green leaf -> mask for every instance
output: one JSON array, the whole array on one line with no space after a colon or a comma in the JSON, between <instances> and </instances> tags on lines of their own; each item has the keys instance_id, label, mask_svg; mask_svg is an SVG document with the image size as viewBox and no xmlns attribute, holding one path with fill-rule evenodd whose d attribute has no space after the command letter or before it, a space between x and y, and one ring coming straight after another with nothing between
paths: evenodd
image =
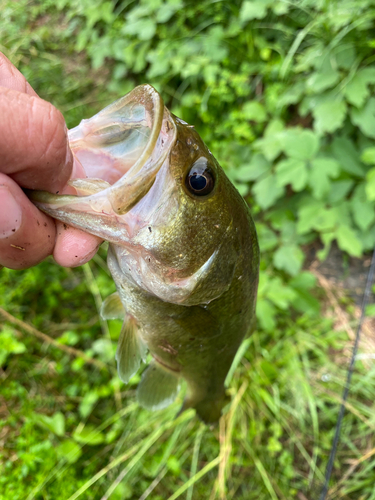
<instances>
[{"instance_id":1,"label":"green leaf","mask_svg":"<svg viewBox=\"0 0 375 500\"><path fill-rule=\"evenodd\" d=\"M238 191L242 197L244 197L248 194L249 190L249 186L240 182L235 181L233 183L235 187Z\"/></svg>"},{"instance_id":2,"label":"green leaf","mask_svg":"<svg viewBox=\"0 0 375 500\"><path fill-rule=\"evenodd\" d=\"M327 257L330 250L332 241L335 239L335 231L330 231L326 232L322 232L320 236L322 241L325 247L317 252L317 257L322 261L324 261Z\"/></svg>"},{"instance_id":3,"label":"green leaf","mask_svg":"<svg viewBox=\"0 0 375 500\"><path fill-rule=\"evenodd\" d=\"M315 93L320 93L329 88L333 87L340 79L340 74L336 69L335 71L331 66L330 69L323 72L316 72L311 75L306 82L306 89L311 91Z\"/></svg>"},{"instance_id":4,"label":"green leaf","mask_svg":"<svg viewBox=\"0 0 375 500\"><path fill-rule=\"evenodd\" d=\"M270 170L271 166L270 162L260 153L255 153L252 157L248 165L244 165L237 170L235 170L233 174L235 178L239 181L245 182L257 180L259 178L264 174Z\"/></svg>"},{"instance_id":5,"label":"green leaf","mask_svg":"<svg viewBox=\"0 0 375 500\"><path fill-rule=\"evenodd\" d=\"M276 182L275 176L269 175L258 182L254 185L253 190L254 195L257 202L261 208L266 209L272 206L275 202L277 200L284 195L284 188L278 185Z\"/></svg>"},{"instance_id":6,"label":"green leaf","mask_svg":"<svg viewBox=\"0 0 375 500\"><path fill-rule=\"evenodd\" d=\"M293 307L300 311L305 313L309 312L317 314L320 309L320 304L319 300L312 295L311 289L316 286L316 277L311 273L307 271L302 271L289 281L289 285L297 291L297 295L293 303Z\"/></svg>"},{"instance_id":7,"label":"green leaf","mask_svg":"<svg viewBox=\"0 0 375 500\"><path fill-rule=\"evenodd\" d=\"M12 328L3 326L0 335L0 366L4 365L9 355L14 354L20 354L26 352L26 347L23 343L18 341L16 337L15 332Z\"/></svg>"},{"instance_id":8,"label":"green leaf","mask_svg":"<svg viewBox=\"0 0 375 500\"><path fill-rule=\"evenodd\" d=\"M335 56L338 67L348 70L351 69L355 62L356 56L356 52L355 48L352 43L343 44L340 43L334 48L333 52Z\"/></svg>"},{"instance_id":9,"label":"green leaf","mask_svg":"<svg viewBox=\"0 0 375 500\"><path fill-rule=\"evenodd\" d=\"M147 55L147 59L150 63L150 67L147 73L148 77L152 79L162 75L166 73L170 67L170 61L161 55L156 55L151 53Z\"/></svg>"},{"instance_id":10,"label":"green leaf","mask_svg":"<svg viewBox=\"0 0 375 500\"><path fill-rule=\"evenodd\" d=\"M336 210L331 209L327 209L323 203L319 202L310 202L299 209L298 213L297 234L304 234L308 232L312 229L319 231L327 231L334 228L336 224L338 215Z\"/></svg>"},{"instance_id":11,"label":"green leaf","mask_svg":"<svg viewBox=\"0 0 375 500\"><path fill-rule=\"evenodd\" d=\"M239 18L240 16L240 21L244 22L244 23L250 20L255 19L262 19L266 16L267 12L268 6L271 2L268 0L247 0L242 3Z\"/></svg>"},{"instance_id":12,"label":"green leaf","mask_svg":"<svg viewBox=\"0 0 375 500\"><path fill-rule=\"evenodd\" d=\"M246 119L261 123L265 121L267 117L266 111L263 105L257 101L251 101L246 103L245 103L242 109L243 114Z\"/></svg>"},{"instance_id":13,"label":"green leaf","mask_svg":"<svg viewBox=\"0 0 375 500\"><path fill-rule=\"evenodd\" d=\"M361 156L361 160L365 163L371 165L375 165L375 147L371 147L364 149Z\"/></svg>"},{"instance_id":14,"label":"green leaf","mask_svg":"<svg viewBox=\"0 0 375 500\"><path fill-rule=\"evenodd\" d=\"M262 329L266 331L272 331L276 326L276 322L275 318L276 314L276 308L267 300L261 298L257 301L256 312L256 316Z\"/></svg>"},{"instance_id":15,"label":"green leaf","mask_svg":"<svg viewBox=\"0 0 375 500\"><path fill-rule=\"evenodd\" d=\"M99 397L96 391L88 391L84 396L79 406L79 414L80 412L81 417L85 418L89 416L96 402L98 401Z\"/></svg>"},{"instance_id":16,"label":"green leaf","mask_svg":"<svg viewBox=\"0 0 375 500\"><path fill-rule=\"evenodd\" d=\"M331 185L330 178L334 178L338 176L340 171L340 167L339 163L335 160L331 158L324 158L323 157L312 160L311 164L311 168L309 174L309 184L312 190L313 194L316 199L322 199L324 195L328 193Z\"/></svg>"},{"instance_id":17,"label":"green leaf","mask_svg":"<svg viewBox=\"0 0 375 500\"><path fill-rule=\"evenodd\" d=\"M283 148L283 135L284 125L281 120L275 119L268 125L265 131L264 137L254 142L254 148L260 150L263 154L267 160L272 161L280 154Z\"/></svg>"},{"instance_id":18,"label":"green leaf","mask_svg":"<svg viewBox=\"0 0 375 500\"><path fill-rule=\"evenodd\" d=\"M375 245L375 225L372 225L368 230L360 232L359 237L362 244L363 250L363 252L368 252L373 250Z\"/></svg>"},{"instance_id":19,"label":"green leaf","mask_svg":"<svg viewBox=\"0 0 375 500\"><path fill-rule=\"evenodd\" d=\"M79 445L70 439L64 441L58 446L56 450L58 455L65 459L68 463L72 464L76 462L80 457L82 455L82 451Z\"/></svg>"},{"instance_id":20,"label":"green leaf","mask_svg":"<svg viewBox=\"0 0 375 500\"><path fill-rule=\"evenodd\" d=\"M344 225L340 225L336 231L336 236L339 248L344 251L348 252L351 256L360 257L362 254L362 245L359 239L356 234L351 227Z\"/></svg>"},{"instance_id":21,"label":"green leaf","mask_svg":"<svg viewBox=\"0 0 375 500\"><path fill-rule=\"evenodd\" d=\"M103 434L99 432L91 425L88 425L80 429L79 427L74 431L73 436L74 440L80 443L85 444L94 445L98 445L104 442L105 438Z\"/></svg>"},{"instance_id":22,"label":"green leaf","mask_svg":"<svg viewBox=\"0 0 375 500\"><path fill-rule=\"evenodd\" d=\"M35 413L34 418L36 422L55 434L56 435L62 437L65 433L65 417L61 412L57 412L51 417L43 414Z\"/></svg>"},{"instance_id":23,"label":"green leaf","mask_svg":"<svg viewBox=\"0 0 375 500\"><path fill-rule=\"evenodd\" d=\"M109 362L114 359L115 351L116 351L116 347L112 342L111 340L102 338L99 338L92 343L92 348L97 355L105 362Z\"/></svg>"},{"instance_id":24,"label":"green leaf","mask_svg":"<svg viewBox=\"0 0 375 500\"><path fill-rule=\"evenodd\" d=\"M61 336L57 338L57 342L61 344L68 345L75 345L80 339L79 335L74 331L68 330L67 329Z\"/></svg>"},{"instance_id":25,"label":"green leaf","mask_svg":"<svg viewBox=\"0 0 375 500\"><path fill-rule=\"evenodd\" d=\"M113 5L111 1L106 1L99 4L95 3L91 4L93 5L88 4L84 12L87 20L87 27L91 28L99 21L103 21L108 24L114 23L115 15L113 12Z\"/></svg>"},{"instance_id":26,"label":"green leaf","mask_svg":"<svg viewBox=\"0 0 375 500\"><path fill-rule=\"evenodd\" d=\"M296 292L294 290L283 283L280 278L277 277L269 281L268 286L266 292L266 297L281 309L287 309L296 297Z\"/></svg>"},{"instance_id":27,"label":"green leaf","mask_svg":"<svg viewBox=\"0 0 375 500\"><path fill-rule=\"evenodd\" d=\"M375 200L375 168L373 168L367 172L366 179L366 187L365 187L367 198L370 202L371 201Z\"/></svg>"},{"instance_id":28,"label":"green leaf","mask_svg":"<svg viewBox=\"0 0 375 500\"><path fill-rule=\"evenodd\" d=\"M294 129L286 131L283 140L283 150L289 157L301 160L308 160L313 158L316 154L319 148L319 139L315 133L311 130L305 130Z\"/></svg>"},{"instance_id":29,"label":"green leaf","mask_svg":"<svg viewBox=\"0 0 375 500\"><path fill-rule=\"evenodd\" d=\"M371 316L369 317L375 316L375 304L370 304L366 306L366 316Z\"/></svg>"},{"instance_id":30,"label":"green leaf","mask_svg":"<svg viewBox=\"0 0 375 500\"><path fill-rule=\"evenodd\" d=\"M281 0L277 2L272 2L271 6L273 11L277 16L281 16L287 13L291 7L291 5L290 5L283 0Z\"/></svg>"},{"instance_id":31,"label":"green leaf","mask_svg":"<svg viewBox=\"0 0 375 500\"><path fill-rule=\"evenodd\" d=\"M265 137L254 142L254 148L259 149L263 154L268 161L272 161L281 153L282 149L282 144L281 137L276 135L273 137L268 137L270 138Z\"/></svg>"},{"instance_id":32,"label":"green leaf","mask_svg":"<svg viewBox=\"0 0 375 500\"><path fill-rule=\"evenodd\" d=\"M163 3L159 6L158 7L156 11L156 19L158 23L164 23L168 22L173 15L180 9L183 8L183 2L178 1L174 1L176 2Z\"/></svg>"},{"instance_id":33,"label":"green leaf","mask_svg":"<svg viewBox=\"0 0 375 500\"><path fill-rule=\"evenodd\" d=\"M264 224L258 223L256 226L259 242L259 244L261 251L266 251L271 250L278 245L278 238L274 231L273 231Z\"/></svg>"},{"instance_id":34,"label":"green leaf","mask_svg":"<svg viewBox=\"0 0 375 500\"><path fill-rule=\"evenodd\" d=\"M301 268L304 260L304 254L300 248L296 245L291 244L281 246L274 254L273 258L273 262L276 268L283 270L293 276L297 275Z\"/></svg>"},{"instance_id":35,"label":"green leaf","mask_svg":"<svg viewBox=\"0 0 375 500\"><path fill-rule=\"evenodd\" d=\"M173 475L178 476L181 474L181 466L180 462L176 456L172 455L168 458L167 463L168 468L172 473Z\"/></svg>"},{"instance_id":36,"label":"green leaf","mask_svg":"<svg viewBox=\"0 0 375 500\"><path fill-rule=\"evenodd\" d=\"M300 191L306 186L308 175L306 164L304 161L292 158L280 161L276 166L277 182L278 186L285 186L291 184L295 191Z\"/></svg>"},{"instance_id":37,"label":"green leaf","mask_svg":"<svg viewBox=\"0 0 375 500\"><path fill-rule=\"evenodd\" d=\"M329 133L333 132L342 126L346 115L347 108L346 104L343 100L337 99L331 99L321 103L312 109L312 113L315 120L314 125L315 130L320 134Z\"/></svg>"},{"instance_id":38,"label":"green leaf","mask_svg":"<svg viewBox=\"0 0 375 500\"><path fill-rule=\"evenodd\" d=\"M305 88L305 84L301 81L297 81L296 83L290 86L286 87L285 91L278 97L278 103L277 101L278 108L292 104L296 104L300 102L301 99L304 94Z\"/></svg>"},{"instance_id":39,"label":"green leaf","mask_svg":"<svg viewBox=\"0 0 375 500\"><path fill-rule=\"evenodd\" d=\"M358 185L353 196L351 200L351 209L354 220L358 227L364 231L368 229L375 220L375 208L374 203L369 202L367 199L365 189L365 184L363 183Z\"/></svg>"},{"instance_id":40,"label":"green leaf","mask_svg":"<svg viewBox=\"0 0 375 500\"><path fill-rule=\"evenodd\" d=\"M351 113L351 117L353 124L357 125L364 135L371 138L375 138L375 98L370 98L362 109L352 109Z\"/></svg>"},{"instance_id":41,"label":"green leaf","mask_svg":"<svg viewBox=\"0 0 375 500\"><path fill-rule=\"evenodd\" d=\"M333 155L340 164L341 168L347 173L362 177L364 176L364 169L360 162L359 158L359 154L356 149L354 145L353 141L348 138L343 136L339 136L334 138L331 145L331 150Z\"/></svg>"},{"instance_id":42,"label":"green leaf","mask_svg":"<svg viewBox=\"0 0 375 500\"><path fill-rule=\"evenodd\" d=\"M291 286L298 289L309 290L314 287L316 286L317 280L316 276L310 272L308 271L304 271L300 273L289 282L290 286Z\"/></svg>"},{"instance_id":43,"label":"green leaf","mask_svg":"<svg viewBox=\"0 0 375 500\"><path fill-rule=\"evenodd\" d=\"M338 181L334 181L330 183L330 190L327 201L331 204L334 204L338 202L343 200L348 195L354 184L354 181L348 179L346 180Z\"/></svg>"},{"instance_id":44,"label":"green leaf","mask_svg":"<svg viewBox=\"0 0 375 500\"><path fill-rule=\"evenodd\" d=\"M355 74L352 79L344 89L344 93L348 102L359 108L363 106L367 97L369 96L370 92L368 87L370 83L375 83L375 67L369 67L367 68L359 69Z\"/></svg>"},{"instance_id":45,"label":"green leaf","mask_svg":"<svg viewBox=\"0 0 375 500\"><path fill-rule=\"evenodd\" d=\"M286 225L289 231L290 224L294 225L294 220L293 213L287 208L283 205L276 210L271 211L267 216L267 220L269 220L273 229L283 232Z\"/></svg>"},{"instance_id":46,"label":"green leaf","mask_svg":"<svg viewBox=\"0 0 375 500\"><path fill-rule=\"evenodd\" d=\"M278 228L281 232L281 240L283 244L288 244L293 240L295 239L296 233L296 225L294 220L286 220L282 218L280 220L281 224ZM273 217L272 221L273 223L273 227L277 227L277 222ZM275 224L276 221L276 226Z\"/></svg>"},{"instance_id":47,"label":"green leaf","mask_svg":"<svg viewBox=\"0 0 375 500\"><path fill-rule=\"evenodd\" d=\"M155 36L156 30L156 25L154 21L150 18L143 18L136 20L132 21L128 21L122 30L123 33L125 34L137 36L141 40L149 40Z\"/></svg>"}]
</instances>

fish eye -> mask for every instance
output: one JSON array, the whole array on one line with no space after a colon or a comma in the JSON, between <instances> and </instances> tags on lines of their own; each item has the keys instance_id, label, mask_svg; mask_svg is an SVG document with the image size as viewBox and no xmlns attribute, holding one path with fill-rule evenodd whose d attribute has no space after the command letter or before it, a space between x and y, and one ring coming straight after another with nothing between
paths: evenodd
<instances>
[{"instance_id":1,"label":"fish eye","mask_svg":"<svg viewBox=\"0 0 375 500\"><path fill-rule=\"evenodd\" d=\"M199 158L190 169L185 179L185 185L188 191L196 196L204 196L210 194L214 188L215 180L212 171L207 164L208 163L206 158Z\"/></svg>"}]
</instances>

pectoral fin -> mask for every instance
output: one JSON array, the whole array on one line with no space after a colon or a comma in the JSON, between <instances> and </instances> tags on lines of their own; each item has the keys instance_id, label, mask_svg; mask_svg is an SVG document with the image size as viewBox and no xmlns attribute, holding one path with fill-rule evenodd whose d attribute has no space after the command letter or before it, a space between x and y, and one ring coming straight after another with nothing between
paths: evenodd
<instances>
[{"instance_id":1,"label":"pectoral fin","mask_svg":"<svg viewBox=\"0 0 375 500\"><path fill-rule=\"evenodd\" d=\"M174 375L173 373L166 370L159 365L153 360L143 374L142 378L137 390L137 399L140 405L145 408L151 410L157 410L162 409L170 405L175 399L179 391L180 386L178 374Z\"/></svg>"},{"instance_id":2,"label":"pectoral fin","mask_svg":"<svg viewBox=\"0 0 375 500\"><path fill-rule=\"evenodd\" d=\"M105 320L118 319L123 319L125 315L125 309L123 305L119 296L118 292L115 292L107 297L103 302L101 308L100 313L101 317Z\"/></svg>"},{"instance_id":3,"label":"pectoral fin","mask_svg":"<svg viewBox=\"0 0 375 500\"><path fill-rule=\"evenodd\" d=\"M147 349L145 344L140 336L137 321L131 315L126 315L122 328L116 354L117 367L120 379L126 384L137 371L140 365L141 360L145 360Z\"/></svg>"}]
</instances>

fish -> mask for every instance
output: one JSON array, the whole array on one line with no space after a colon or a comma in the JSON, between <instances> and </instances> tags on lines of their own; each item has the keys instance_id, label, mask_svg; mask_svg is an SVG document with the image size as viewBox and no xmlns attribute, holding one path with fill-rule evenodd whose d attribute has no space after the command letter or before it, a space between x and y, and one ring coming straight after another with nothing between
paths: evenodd
<instances>
[{"instance_id":1,"label":"fish","mask_svg":"<svg viewBox=\"0 0 375 500\"><path fill-rule=\"evenodd\" d=\"M192 407L203 422L210 424L217 422L230 399L225 386L225 380L241 342L255 328L255 310L259 270L259 248L255 226L248 206L193 127L175 116L167 109L160 94L150 84L137 87L128 94L69 131L69 142L73 153L84 167L87 178L69 180L70 194L56 194L40 191L28 191L28 196L38 208L58 220L109 241L108 266L118 291L104 299L101 314L104 319L122 318L123 322L116 355L119 377L126 384L137 371L150 352L151 360L141 377L136 393L139 404L150 411L165 408L174 401L184 379L187 388L181 411Z\"/></svg>"}]
</instances>

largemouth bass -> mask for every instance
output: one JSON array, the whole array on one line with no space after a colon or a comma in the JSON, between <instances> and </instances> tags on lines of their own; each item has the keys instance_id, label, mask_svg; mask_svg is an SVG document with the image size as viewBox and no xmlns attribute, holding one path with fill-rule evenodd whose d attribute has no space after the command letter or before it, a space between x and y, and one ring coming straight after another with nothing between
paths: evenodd
<instances>
[{"instance_id":1,"label":"largemouth bass","mask_svg":"<svg viewBox=\"0 0 375 500\"><path fill-rule=\"evenodd\" d=\"M109 244L108 265L118 291L104 301L101 314L105 319L124 318L116 356L120 378L126 383L138 370L148 350L153 360L143 374L137 390L139 404L151 410L165 408L178 394L181 378L187 382L187 393L181 410L193 407L204 422L213 423L220 418L222 408L228 402L224 382L240 343L254 326L259 263L259 252L256 231L248 207L193 127L171 114L154 88L149 85L142 85L69 132L70 146L89 177L68 182L75 195L56 195L45 192L32 191L27 194L42 211L61 221L107 240Z\"/></svg>"}]
</instances>

